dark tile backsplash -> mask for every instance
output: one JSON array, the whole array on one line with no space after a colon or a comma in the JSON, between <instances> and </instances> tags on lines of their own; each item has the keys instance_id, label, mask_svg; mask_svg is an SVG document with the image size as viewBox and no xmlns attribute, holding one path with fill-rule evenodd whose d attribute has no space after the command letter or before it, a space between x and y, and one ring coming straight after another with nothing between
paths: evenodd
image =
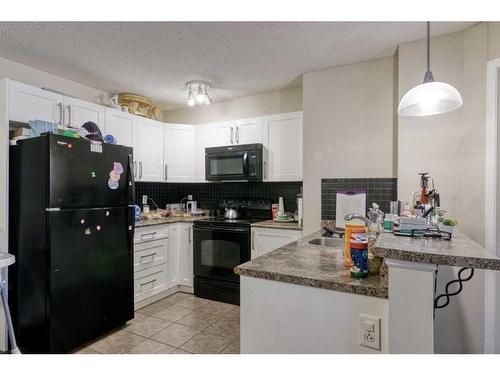
<instances>
[{"instance_id":1,"label":"dark tile backsplash","mask_svg":"<svg viewBox=\"0 0 500 375\"><path fill-rule=\"evenodd\" d=\"M335 220L336 210L336 193L338 189L361 189L366 190L367 194L366 202L367 206L366 211L374 203L379 204L380 208L384 213L388 213L390 209L390 201L397 201L397 178L330 178L321 180L321 212L322 220Z\"/></svg>"},{"instance_id":2,"label":"dark tile backsplash","mask_svg":"<svg viewBox=\"0 0 500 375\"><path fill-rule=\"evenodd\" d=\"M177 203L189 194L193 194L193 200L198 201L198 207L206 209L219 209L218 205L219 201L227 199L246 198L261 198L270 199L273 203L277 203L280 196L284 198L285 211L294 212L296 209L296 196L300 191L302 186L302 182L245 182L223 183L162 183L136 182L136 204L142 204L142 195L146 194L156 202L160 208L164 208L167 203Z\"/></svg>"}]
</instances>

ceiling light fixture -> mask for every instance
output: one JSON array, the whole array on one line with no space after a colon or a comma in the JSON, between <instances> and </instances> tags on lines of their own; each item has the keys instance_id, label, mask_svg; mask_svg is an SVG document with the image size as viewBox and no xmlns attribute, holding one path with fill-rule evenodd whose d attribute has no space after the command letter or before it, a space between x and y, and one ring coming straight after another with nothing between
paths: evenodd
<instances>
[{"instance_id":1,"label":"ceiling light fixture","mask_svg":"<svg viewBox=\"0 0 500 375\"><path fill-rule=\"evenodd\" d=\"M189 106L192 106L196 104L202 104L209 105L213 102L209 95L208 90L211 86L208 82L200 80L194 80L186 83L186 85L188 88L188 95L186 101ZM193 95L193 90L197 90L195 92Z\"/></svg>"},{"instance_id":2,"label":"ceiling light fixture","mask_svg":"<svg viewBox=\"0 0 500 375\"><path fill-rule=\"evenodd\" d=\"M443 82L435 82L430 67L430 22L427 22L427 70L425 74L423 83L409 90L402 98L398 108L398 114L405 117L413 117L428 116L452 111L461 107L463 103L462 97L457 89L451 85Z\"/></svg>"}]
</instances>

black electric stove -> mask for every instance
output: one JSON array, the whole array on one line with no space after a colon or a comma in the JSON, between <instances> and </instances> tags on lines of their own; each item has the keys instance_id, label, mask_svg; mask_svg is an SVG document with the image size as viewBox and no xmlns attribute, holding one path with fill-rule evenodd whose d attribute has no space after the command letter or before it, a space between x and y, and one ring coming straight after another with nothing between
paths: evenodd
<instances>
[{"instance_id":1,"label":"black electric stove","mask_svg":"<svg viewBox=\"0 0 500 375\"><path fill-rule=\"evenodd\" d=\"M239 305L240 298L239 293L239 276L234 273L235 267L250 260L251 248L251 224L260 221L272 218L271 201L259 199L244 199L238 200L222 201L219 205L223 212L226 207L237 205L240 216L238 219L227 219L223 217L196 220L193 224L194 278L194 294L200 297Z\"/></svg>"}]
</instances>

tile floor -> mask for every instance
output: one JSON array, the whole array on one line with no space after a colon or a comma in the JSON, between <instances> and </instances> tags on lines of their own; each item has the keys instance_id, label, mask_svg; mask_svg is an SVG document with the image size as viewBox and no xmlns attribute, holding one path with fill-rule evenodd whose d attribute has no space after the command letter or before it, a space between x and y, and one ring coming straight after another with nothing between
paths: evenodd
<instances>
[{"instance_id":1,"label":"tile floor","mask_svg":"<svg viewBox=\"0 0 500 375\"><path fill-rule=\"evenodd\" d=\"M178 292L161 300L136 311L135 318L122 327L98 339L75 351L76 354L97 354L101 353L110 354L188 354L192 353L201 354L206 353L239 354L240 350L239 340L240 324L240 315L239 306L199 298L187 293Z\"/></svg>"}]
</instances>

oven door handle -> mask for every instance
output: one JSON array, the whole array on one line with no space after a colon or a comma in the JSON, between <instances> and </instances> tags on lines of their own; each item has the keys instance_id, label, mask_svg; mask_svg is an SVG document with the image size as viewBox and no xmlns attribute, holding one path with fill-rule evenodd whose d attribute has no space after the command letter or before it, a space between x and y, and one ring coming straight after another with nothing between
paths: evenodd
<instances>
[{"instance_id":1,"label":"oven door handle","mask_svg":"<svg viewBox=\"0 0 500 375\"><path fill-rule=\"evenodd\" d=\"M243 228L226 227L212 226L202 227L198 227L194 226L194 231L199 231L212 232L216 231L231 232L236 232L241 233L248 232L249 234L249 229Z\"/></svg>"}]
</instances>

